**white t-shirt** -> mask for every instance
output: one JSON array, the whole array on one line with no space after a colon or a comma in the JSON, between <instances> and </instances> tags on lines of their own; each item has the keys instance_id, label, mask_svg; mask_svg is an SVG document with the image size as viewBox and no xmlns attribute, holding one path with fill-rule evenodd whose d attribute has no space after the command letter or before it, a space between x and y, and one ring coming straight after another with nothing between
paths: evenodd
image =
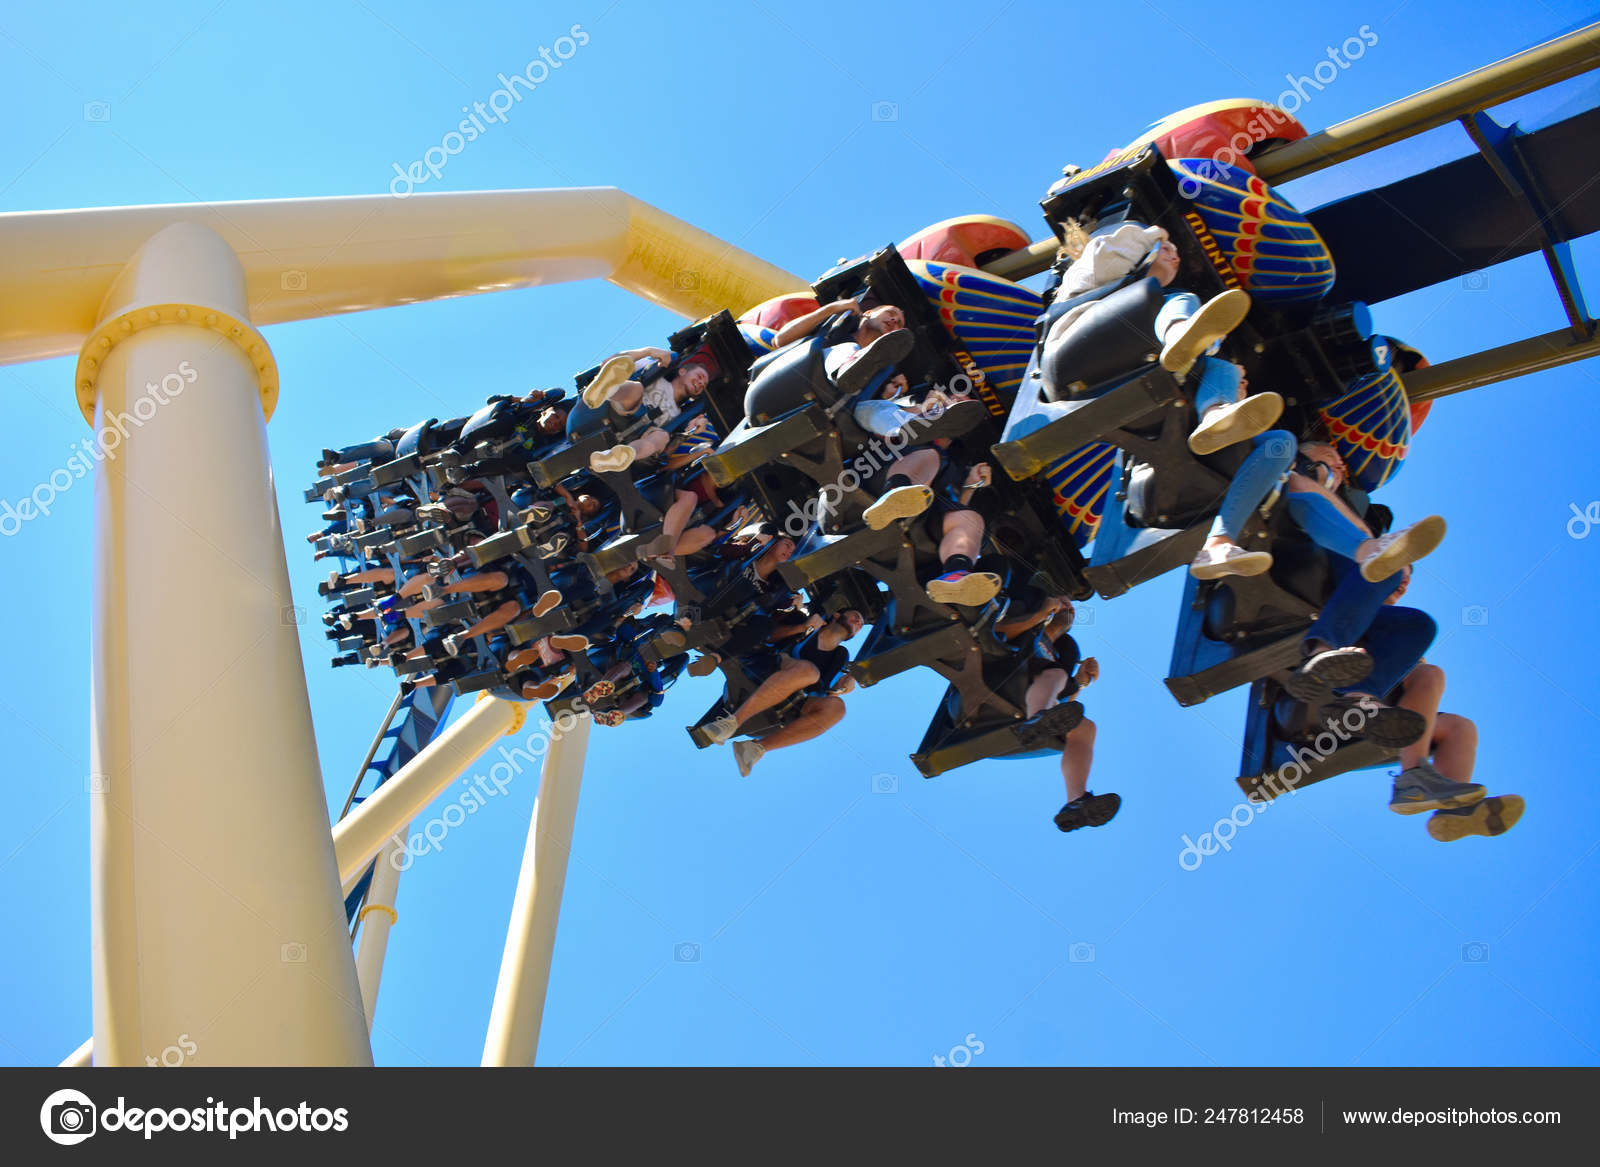
<instances>
[{"instance_id":1,"label":"white t-shirt","mask_svg":"<svg viewBox=\"0 0 1600 1167\"><path fill-rule=\"evenodd\" d=\"M673 421L682 411L676 401L673 386L664 376L644 387L642 397L644 406L656 412L658 423L663 424Z\"/></svg>"}]
</instances>

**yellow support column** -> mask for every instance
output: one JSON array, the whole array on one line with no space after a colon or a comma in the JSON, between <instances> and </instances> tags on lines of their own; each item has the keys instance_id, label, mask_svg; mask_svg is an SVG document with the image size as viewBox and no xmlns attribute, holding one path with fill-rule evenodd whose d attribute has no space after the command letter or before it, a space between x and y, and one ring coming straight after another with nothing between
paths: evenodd
<instances>
[{"instance_id":1,"label":"yellow support column","mask_svg":"<svg viewBox=\"0 0 1600 1167\"><path fill-rule=\"evenodd\" d=\"M339 889L264 431L277 389L275 362L249 320L243 269L227 243L207 227L177 222L149 238L111 283L77 364L77 395L92 415L103 460L97 475L91 788L94 1056L96 1065L136 1065L184 1037L196 1045L195 1064L369 1065L370 1047Z\"/></svg>"},{"instance_id":2,"label":"yellow support column","mask_svg":"<svg viewBox=\"0 0 1600 1167\"><path fill-rule=\"evenodd\" d=\"M586 713L576 718L572 729L553 739L544 765L520 872L482 1059L483 1066L533 1066L538 1046L591 723Z\"/></svg>"}]
</instances>

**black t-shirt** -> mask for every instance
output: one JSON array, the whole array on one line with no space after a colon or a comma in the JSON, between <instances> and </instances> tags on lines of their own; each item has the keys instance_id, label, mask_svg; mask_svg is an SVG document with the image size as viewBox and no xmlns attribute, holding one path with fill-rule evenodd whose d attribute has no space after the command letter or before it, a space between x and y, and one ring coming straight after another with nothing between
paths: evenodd
<instances>
[{"instance_id":1,"label":"black t-shirt","mask_svg":"<svg viewBox=\"0 0 1600 1167\"><path fill-rule=\"evenodd\" d=\"M1049 666L1064 669L1069 679L1063 696L1069 698L1075 695L1080 688L1072 676L1081 660L1081 650L1070 633L1063 633L1051 640L1042 632L1035 636L1033 644L1033 654L1036 659L1049 662Z\"/></svg>"},{"instance_id":2,"label":"black t-shirt","mask_svg":"<svg viewBox=\"0 0 1600 1167\"><path fill-rule=\"evenodd\" d=\"M810 689L814 692L823 693L833 688L838 682L850 660L849 652L841 645L831 649L822 648L819 641L820 629L800 639L789 654L798 660L808 661L818 667L819 681Z\"/></svg>"}]
</instances>

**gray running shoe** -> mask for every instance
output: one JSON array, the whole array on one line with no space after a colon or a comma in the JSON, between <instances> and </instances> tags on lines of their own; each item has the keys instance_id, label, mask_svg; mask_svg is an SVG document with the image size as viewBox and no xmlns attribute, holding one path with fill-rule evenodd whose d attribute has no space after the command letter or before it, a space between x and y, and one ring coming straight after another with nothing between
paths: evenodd
<instances>
[{"instance_id":1,"label":"gray running shoe","mask_svg":"<svg viewBox=\"0 0 1600 1167\"><path fill-rule=\"evenodd\" d=\"M1525 806L1524 798L1515 795L1487 797L1470 807L1439 810L1430 817L1426 825L1429 835L1437 841L1446 842L1456 841L1470 835L1497 836L1511 829L1521 819Z\"/></svg>"},{"instance_id":2,"label":"gray running shoe","mask_svg":"<svg viewBox=\"0 0 1600 1167\"><path fill-rule=\"evenodd\" d=\"M1456 782L1443 776L1430 763L1424 762L1401 773L1395 781L1389 809L1402 815L1472 806L1485 798L1486 788L1480 784Z\"/></svg>"}]
</instances>

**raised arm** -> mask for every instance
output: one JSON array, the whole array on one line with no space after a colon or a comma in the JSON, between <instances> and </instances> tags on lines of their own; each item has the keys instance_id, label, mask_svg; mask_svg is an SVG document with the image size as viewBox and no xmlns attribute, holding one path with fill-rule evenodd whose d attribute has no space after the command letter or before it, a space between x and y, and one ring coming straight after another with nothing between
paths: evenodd
<instances>
[{"instance_id":1,"label":"raised arm","mask_svg":"<svg viewBox=\"0 0 1600 1167\"><path fill-rule=\"evenodd\" d=\"M843 299L820 307L783 325L778 331L775 337L776 347L782 347L813 334L823 323L836 316L857 309L857 303L851 299Z\"/></svg>"}]
</instances>

